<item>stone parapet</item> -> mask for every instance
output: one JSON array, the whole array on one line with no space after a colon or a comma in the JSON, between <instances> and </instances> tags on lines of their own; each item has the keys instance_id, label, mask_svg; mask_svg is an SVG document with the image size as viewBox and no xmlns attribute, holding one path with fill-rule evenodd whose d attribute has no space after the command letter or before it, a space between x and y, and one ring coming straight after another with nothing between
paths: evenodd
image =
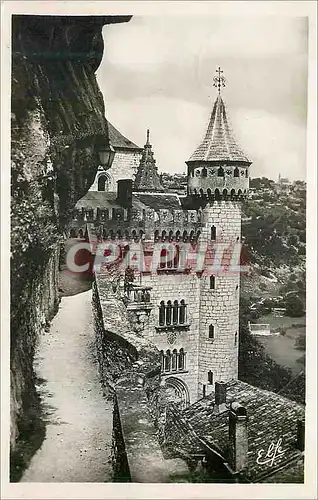
<instances>
[{"instance_id":1,"label":"stone parapet","mask_svg":"<svg viewBox=\"0 0 318 500\"><path fill-rule=\"evenodd\" d=\"M113 284L116 283L117 276L96 276L93 289L94 316L97 348L101 379L106 391L114 396L113 433L113 454L114 478L115 482L171 482L171 470L175 470L173 460L165 460L158 439L158 429L156 425L160 419L159 397L160 385L160 368L159 353L156 347L146 338L134 330L128 313L119 295L115 294ZM185 463L182 471L187 472Z\"/></svg>"}]
</instances>

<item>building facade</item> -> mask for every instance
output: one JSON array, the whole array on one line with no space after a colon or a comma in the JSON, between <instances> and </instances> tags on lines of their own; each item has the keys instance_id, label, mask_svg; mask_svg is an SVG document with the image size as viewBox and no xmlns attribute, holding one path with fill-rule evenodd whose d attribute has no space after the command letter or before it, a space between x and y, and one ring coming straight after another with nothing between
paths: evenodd
<instances>
[{"instance_id":1,"label":"building facade","mask_svg":"<svg viewBox=\"0 0 318 500\"><path fill-rule=\"evenodd\" d=\"M94 181L89 191L98 191L111 192L116 191L118 180L125 178L134 179L137 171L143 149L138 146L124 136L109 122L108 123L109 144L114 148L115 152L114 159L110 169L106 169L101 166L99 167Z\"/></svg>"},{"instance_id":2,"label":"building facade","mask_svg":"<svg viewBox=\"0 0 318 500\"><path fill-rule=\"evenodd\" d=\"M219 92L214 104L204 139L187 162L187 194L183 196L169 192L161 184L148 131L147 138L133 182L123 166L117 168L119 179L117 192L91 193L78 202L76 223L89 226L90 238L96 237L96 241L117 245L125 263L122 275L130 271L133 278L125 280L123 295L128 309L135 312L142 325L140 330L150 338L160 351L163 383L171 389L171 396L185 407L212 392L216 381L227 382L238 378L239 312L240 272L232 269L234 250L241 242L241 202L247 196L249 185L249 169L251 162L237 145L230 127L224 102ZM139 250L143 260L142 267L138 266L131 256Z\"/></svg>"}]
</instances>

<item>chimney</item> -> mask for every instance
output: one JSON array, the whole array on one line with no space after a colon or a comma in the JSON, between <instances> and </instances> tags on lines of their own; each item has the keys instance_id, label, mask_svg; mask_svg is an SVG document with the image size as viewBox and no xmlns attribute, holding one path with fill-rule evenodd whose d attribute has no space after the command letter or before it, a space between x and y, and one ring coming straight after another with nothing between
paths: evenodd
<instances>
[{"instance_id":1,"label":"chimney","mask_svg":"<svg viewBox=\"0 0 318 500\"><path fill-rule=\"evenodd\" d=\"M304 451L305 445L305 424L304 420L298 420L297 423L297 439L296 446L298 450L303 451Z\"/></svg>"},{"instance_id":2,"label":"chimney","mask_svg":"<svg viewBox=\"0 0 318 500\"><path fill-rule=\"evenodd\" d=\"M226 390L227 384L224 382L220 381L216 381L215 384L215 404L214 409L215 413L219 413L225 411L226 409Z\"/></svg>"},{"instance_id":3,"label":"chimney","mask_svg":"<svg viewBox=\"0 0 318 500\"><path fill-rule=\"evenodd\" d=\"M236 402L232 402L229 414L229 434L230 450L229 455L231 468L235 472L239 472L247 466L248 441L247 420L247 409Z\"/></svg>"},{"instance_id":4,"label":"chimney","mask_svg":"<svg viewBox=\"0 0 318 500\"><path fill-rule=\"evenodd\" d=\"M129 208L132 206L132 189L133 183L132 179L122 179L117 181L117 202L124 207Z\"/></svg>"}]
</instances>

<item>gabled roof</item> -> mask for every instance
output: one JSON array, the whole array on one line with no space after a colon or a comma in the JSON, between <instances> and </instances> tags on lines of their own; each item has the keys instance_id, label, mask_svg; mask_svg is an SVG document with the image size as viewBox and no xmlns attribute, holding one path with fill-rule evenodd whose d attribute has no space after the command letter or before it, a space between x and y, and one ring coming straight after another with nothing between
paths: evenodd
<instances>
[{"instance_id":1,"label":"gabled roof","mask_svg":"<svg viewBox=\"0 0 318 500\"><path fill-rule=\"evenodd\" d=\"M112 145L115 150L122 150L120 149L129 150L142 151L142 148L141 148L128 139L123 135L108 121L108 126L109 140L111 145Z\"/></svg>"},{"instance_id":2,"label":"gabled roof","mask_svg":"<svg viewBox=\"0 0 318 500\"><path fill-rule=\"evenodd\" d=\"M136 173L133 191L152 192L160 192L164 191L164 187L161 183L156 164L156 160L154 158L154 154L149 139L149 130L147 130L147 140L143 150L142 155L139 166Z\"/></svg>"},{"instance_id":3,"label":"gabled roof","mask_svg":"<svg viewBox=\"0 0 318 500\"><path fill-rule=\"evenodd\" d=\"M224 102L220 95L218 95L213 107L207 130L204 138L202 142L197 148L190 158L187 163L196 161L217 162L221 161L242 162L251 164L251 162L237 144L229 123Z\"/></svg>"}]
</instances>

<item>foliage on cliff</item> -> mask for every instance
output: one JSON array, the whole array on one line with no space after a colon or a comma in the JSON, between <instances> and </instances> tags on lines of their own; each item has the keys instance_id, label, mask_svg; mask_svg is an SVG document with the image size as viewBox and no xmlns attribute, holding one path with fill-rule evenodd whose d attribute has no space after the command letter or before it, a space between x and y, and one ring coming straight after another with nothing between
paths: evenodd
<instances>
[{"instance_id":1,"label":"foliage on cliff","mask_svg":"<svg viewBox=\"0 0 318 500\"><path fill-rule=\"evenodd\" d=\"M305 404L305 372L303 371L294 376L289 368L283 367L270 358L266 353L263 345L260 344L256 337L249 333L248 322L251 318L251 313L249 307L249 301L241 297L240 306L240 334L239 357L239 379L248 383L267 390L279 393L299 403Z\"/></svg>"},{"instance_id":2,"label":"foliage on cliff","mask_svg":"<svg viewBox=\"0 0 318 500\"><path fill-rule=\"evenodd\" d=\"M280 190L274 183L265 177L262 182L256 183L257 187L252 197L247 200L243 207L244 216L248 219L242 226L242 233L249 247L252 264L257 263L263 266L274 268L284 265L291 268L295 266L305 267L306 219L306 187L304 182L295 182L287 189ZM253 185L253 179L250 184Z\"/></svg>"}]
</instances>

